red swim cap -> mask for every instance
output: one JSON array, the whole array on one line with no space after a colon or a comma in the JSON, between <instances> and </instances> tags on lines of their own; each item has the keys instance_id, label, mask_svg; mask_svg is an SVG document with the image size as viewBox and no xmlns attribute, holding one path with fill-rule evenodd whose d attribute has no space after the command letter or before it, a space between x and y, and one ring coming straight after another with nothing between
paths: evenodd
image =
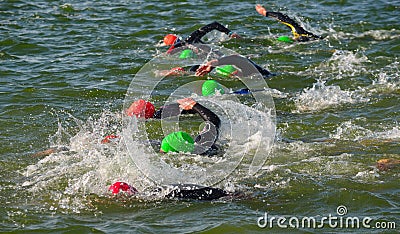
<instances>
[{"instance_id":1,"label":"red swim cap","mask_svg":"<svg viewBox=\"0 0 400 234\"><path fill-rule=\"evenodd\" d=\"M142 99L139 99L131 104L131 106L126 110L126 114L129 116L133 116L134 115L139 118L143 118L143 117L147 119L150 118L152 118L155 112L155 108L153 104Z\"/></svg>"},{"instance_id":2,"label":"red swim cap","mask_svg":"<svg viewBox=\"0 0 400 234\"><path fill-rule=\"evenodd\" d=\"M172 34L169 34L165 36L163 41L165 41L163 42L167 45L173 45L177 39L178 37L176 35Z\"/></svg>"},{"instance_id":3,"label":"red swim cap","mask_svg":"<svg viewBox=\"0 0 400 234\"><path fill-rule=\"evenodd\" d=\"M137 189L130 185L124 182L115 182L110 186L108 190L112 192L113 194L117 194L121 191L126 192L129 194L134 194L138 192Z\"/></svg>"},{"instance_id":4,"label":"red swim cap","mask_svg":"<svg viewBox=\"0 0 400 234\"><path fill-rule=\"evenodd\" d=\"M103 144L112 142L109 140L111 139L116 139L120 137L117 135L108 135L106 136L105 136L101 142Z\"/></svg>"}]
</instances>

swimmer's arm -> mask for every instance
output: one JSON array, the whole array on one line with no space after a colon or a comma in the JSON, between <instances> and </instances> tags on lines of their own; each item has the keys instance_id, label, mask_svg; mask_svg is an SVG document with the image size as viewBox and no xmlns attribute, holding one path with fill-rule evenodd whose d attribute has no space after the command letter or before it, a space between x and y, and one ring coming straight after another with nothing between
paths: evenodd
<instances>
[{"instance_id":1,"label":"swimmer's arm","mask_svg":"<svg viewBox=\"0 0 400 234\"><path fill-rule=\"evenodd\" d=\"M201 42L201 38L207 34L208 33L214 30L217 30L226 34L232 38L239 38L239 35L233 32L221 24L215 21L215 22L208 24L193 32L185 41L189 43L194 43Z\"/></svg>"},{"instance_id":2,"label":"swimmer's arm","mask_svg":"<svg viewBox=\"0 0 400 234\"><path fill-rule=\"evenodd\" d=\"M316 39L322 39L322 37L315 35L314 34L307 31L302 27L294 20L292 19L288 16L282 13L278 12L268 12L265 8L260 5L256 5L256 11L260 14L266 17L269 17L274 18L283 24L290 28L294 38L298 39L301 37L310 37Z\"/></svg>"},{"instance_id":3,"label":"swimmer's arm","mask_svg":"<svg viewBox=\"0 0 400 234\"><path fill-rule=\"evenodd\" d=\"M203 120L208 121L212 123L218 128L220 127L221 123L220 118L213 112L207 108L198 103L196 103L193 107L192 109L197 113L200 115Z\"/></svg>"},{"instance_id":4,"label":"swimmer's arm","mask_svg":"<svg viewBox=\"0 0 400 234\"><path fill-rule=\"evenodd\" d=\"M239 68L242 72L238 73L239 76L243 75L245 76L256 73L257 71L254 66L250 63L248 59L242 56L236 55L229 55L218 59L214 59L209 61L205 64L200 66L199 67L196 71L195 75L198 76L203 76L207 74L213 70L216 66L225 65L234 65ZM243 71L246 71L244 75Z\"/></svg>"},{"instance_id":5,"label":"swimmer's arm","mask_svg":"<svg viewBox=\"0 0 400 234\"><path fill-rule=\"evenodd\" d=\"M218 129L220 127L221 123L221 122L218 116L213 112L207 108L196 102L194 99L190 98L184 98L186 99L181 99L176 101L181 105L178 106L183 109L189 111L189 110L193 110L194 112L199 114L204 121L208 121L215 125Z\"/></svg>"},{"instance_id":6,"label":"swimmer's arm","mask_svg":"<svg viewBox=\"0 0 400 234\"><path fill-rule=\"evenodd\" d=\"M290 28L294 38L298 38L301 34L308 34L308 32L301 27L298 23L286 15L279 12L267 12L265 17L269 17L277 19L280 22Z\"/></svg>"},{"instance_id":7,"label":"swimmer's arm","mask_svg":"<svg viewBox=\"0 0 400 234\"><path fill-rule=\"evenodd\" d=\"M42 157L47 156L51 154L63 151L69 151L69 148L64 146L60 147L53 147L43 151L38 152L30 156L35 157Z\"/></svg>"}]
</instances>

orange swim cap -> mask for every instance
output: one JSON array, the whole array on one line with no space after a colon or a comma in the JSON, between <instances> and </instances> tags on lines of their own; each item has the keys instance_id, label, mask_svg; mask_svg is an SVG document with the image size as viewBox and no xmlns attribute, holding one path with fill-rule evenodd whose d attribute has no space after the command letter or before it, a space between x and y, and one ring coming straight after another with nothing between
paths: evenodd
<instances>
[{"instance_id":1,"label":"orange swim cap","mask_svg":"<svg viewBox=\"0 0 400 234\"><path fill-rule=\"evenodd\" d=\"M178 38L176 35L172 34L169 34L165 36L163 41L165 41L163 42L167 45L173 45Z\"/></svg>"},{"instance_id":2,"label":"orange swim cap","mask_svg":"<svg viewBox=\"0 0 400 234\"><path fill-rule=\"evenodd\" d=\"M129 116L133 116L134 115L139 118L143 118L143 117L147 119L150 118L152 118L155 112L155 108L153 104L142 99L139 99L131 104L131 106L126 110L126 114Z\"/></svg>"}]
</instances>

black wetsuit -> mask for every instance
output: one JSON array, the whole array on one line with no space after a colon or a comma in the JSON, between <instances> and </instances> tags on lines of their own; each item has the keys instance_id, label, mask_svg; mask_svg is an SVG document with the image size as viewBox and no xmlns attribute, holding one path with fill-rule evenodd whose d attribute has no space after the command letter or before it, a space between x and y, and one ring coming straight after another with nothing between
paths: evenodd
<instances>
[{"instance_id":1,"label":"black wetsuit","mask_svg":"<svg viewBox=\"0 0 400 234\"><path fill-rule=\"evenodd\" d=\"M299 25L296 21L292 19L288 16L282 13L278 12L267 12L265 17L271 17L276 19L290 28L293 34L294 38L294 40L298 41L303 42L311 40L322 39L322 37L307 31Z\"/></svg>"},{"instance_id":2,"label":"black wetsuit","mask_svg":"<svg viewBox=\"0 0 400 234\"><path fill-rule=\"evenodd\" d=\"M178 104L172 104L162 107L155 113L153 117L157 119L166 118L180 115L181 114L199 114L201 118L205 121L205 125L202 131L196 136L195 140L195 147L193 152L194 154L209 155L216 149L215 142L217 141L219 133L219 129L221 125L221 122L218 116L213 112L207 108L198 103L196 103L191 110L181 110Z\"/></svg>"},{"instance_id":3,"label":"black wetsuit","mask_svg":"<svg viewBox=\"0 0 400 234\"><path fill-rule=\"evenodd\" d=\"M191 33L186 39L179 41L178 41L168 50L170 51L173 49L184 46L185 45L199 43L205 44L201 40L203 36L204 36L208 33L214 30L217 30L224 33L228 35L232 32L221 24L217 22L213 22L213 23L208 24Z\"/></svg>"},{"instance_id":4,"label":"black wetsuit","mask_svg":"<svg viewBox=\"0 0 400 234\"><path fill-rule=\"evenodd\" d=\"M229 193L221 189L217 188L203 186L192 184L174 184L176 185L171 185L172 187L172 191L171 191L164 197L169 198L187 199L206 200L211 200L218 199L225 196L229 195Z\"/></svg>"}]
</instances>

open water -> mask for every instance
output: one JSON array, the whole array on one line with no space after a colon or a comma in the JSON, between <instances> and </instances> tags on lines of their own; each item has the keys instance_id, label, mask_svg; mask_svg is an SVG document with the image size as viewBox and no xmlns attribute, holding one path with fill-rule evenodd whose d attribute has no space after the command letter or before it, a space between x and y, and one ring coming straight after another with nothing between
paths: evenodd
<instances>
[{"instance_id":1,"label":"open water","mask_svg":"<svg viewBox=\"0 0 400 234\"><path fill-rule=\"evenodd\" d=\"M385 158L400 160L400 103L400 78L399 67L400 43L399 2L390 0L342 1L294 1L282 0L277 2L239 1L48 1L4 0L0 2L0 202L0 231L15 233L46 232L69 233L261 233L267 232L288 233L399 232L400 194L399 166L383 172L376 168L377 160ZM212 21L218 21L241 35L242 39L230 39L219 33L211 33L208 41L246 56L278 75L267 80L276 108L276 132L272 149L265 151L265 164L254 177L234 173L215 186L238 192L241 196L209 202L188 200L182 201L142 196L131 198L111 197L106 188L116 180L127 181L142 191L151 186L149 179L140 174L132 159L135 153L128 151L124 143L99 144L103 136L119 130L124 101L132 80L144 65L167 49L157 44L165 34L173 32L183 36ZM276 41L277 36L290 34L286 27L272 19L261 17L254 9L255 3L261 3L269 10L283 12L298 20L308 30L326 38L315 42L289 44ZM65 146L73 150L34 158L36 152L58 146ZM370 226L345 226L346 218L367 219ZM313 217L317 222L317 228L300 224L303 217ZM290 221L300 220L298 227L290 227ZM254 141L262 141L259 135L253 134ZM286 218L280 227L277 222L278 218ZM157 136L157 128L148 130ZM259 227L272 218L265 228Z\"/></svg>"}]
</instances>

